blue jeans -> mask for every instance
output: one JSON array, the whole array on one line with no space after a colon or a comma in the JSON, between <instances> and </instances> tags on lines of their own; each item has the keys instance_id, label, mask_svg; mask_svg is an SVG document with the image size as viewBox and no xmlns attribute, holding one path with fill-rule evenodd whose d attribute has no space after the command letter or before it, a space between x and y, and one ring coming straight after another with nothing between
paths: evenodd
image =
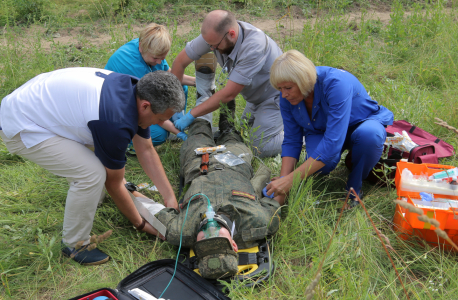
<instances>
[{"instance_id":1,"label":"blue jeans","mask_svg":"<svg viewBox=\"0 0 458 300\"><path fill-rule=\"evenodd\" d=\"M335 157L321 169L318 172L322 174L327 174L335 169L340 160L342 154L344 150L352 150L352 169L347 180L346 189L348 190L352 187L360 195L363 180L368 176L370 172L379 160L383 152L384 144L386 137L386 131L384 126L378 121L370 119L350 127L348 129L345 141L343 147ZM315 134L306 136L306 144L307 158L310 156L314 157L314 151L325 134Z\"/></svg>"}]
</instances>

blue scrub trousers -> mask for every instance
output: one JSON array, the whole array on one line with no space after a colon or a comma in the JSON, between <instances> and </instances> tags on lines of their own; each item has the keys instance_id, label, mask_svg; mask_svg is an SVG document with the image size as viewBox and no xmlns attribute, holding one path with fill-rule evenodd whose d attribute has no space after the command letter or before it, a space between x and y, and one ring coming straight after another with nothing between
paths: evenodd
<instances>
[{"instance_id":1,"label":"blue scrub trousers","mask_svg":"<svg viewBox=\"0 0 458 300\"><path fill-rule=\"evenodd\" d=\"M150 128L150 132L153 145L156 146L163 144L167 139L170 133L169 132L158 125L151 125ZM185 107L184 112L186 113L187 102L188 96L188 86L184 85L183 84L183 89L185 96ZM183 112L179 112L172 116L172 122L174 119L175 115L179 114L183 114Z\"/></svg>"},{"instance_id":2,"label":"blue scrub trousers","mask_svg":"<svg viewBox=\"0 0 458 300\"><path fill-rule=\"evenodd\" d=\"M347 135L343 146L340 152L328 163L321 169L318 172L322 174L327 174L334 170L339 162L342 154L344 150L352 150L352 169L349 175L346 187L347 192L352 186L359 196L361 193L362 181L366 178L377 163L382 155L387 134L384 126L379 121L370 119L352 126L348 128ZM315 134L306 136L306 144L307 158L310 156L316 158L314 151L324 136L324 134Z\"/></svg>"}]
</instances>

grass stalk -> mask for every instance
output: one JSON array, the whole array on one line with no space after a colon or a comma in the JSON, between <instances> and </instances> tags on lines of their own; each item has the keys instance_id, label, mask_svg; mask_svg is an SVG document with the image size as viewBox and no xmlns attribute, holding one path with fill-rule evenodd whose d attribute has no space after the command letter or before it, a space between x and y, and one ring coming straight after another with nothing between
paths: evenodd
<instances>
[{"instance_id":1,"label":"grass stalk","mask_svg":"<svg viewBox=\"0 0 458 300\"><path fill-rule=\"evenodd\" d=\"M374 223L363 202L353 188L350 188L350 189L347 196L347 199L351 192L359 202L363 208L367 216L370 221L372 226L378 237L385 251L388 256L392 266L397 276L397 277L403 288L404 293L407 299L411 299L410 298L405 287L403 282L390 254L383 240L380 232L376 227ZM342 210L341 215L343 211L344 210Z\"/></svg>"}]
</instances>

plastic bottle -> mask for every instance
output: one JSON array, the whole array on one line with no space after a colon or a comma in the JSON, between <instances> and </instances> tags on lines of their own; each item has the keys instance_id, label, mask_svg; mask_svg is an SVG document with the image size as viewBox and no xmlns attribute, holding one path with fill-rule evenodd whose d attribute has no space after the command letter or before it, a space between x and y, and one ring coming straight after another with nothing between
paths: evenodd
<instances>
[{"instance_id":1,"label":"plastic bottle","mask_svg":"<svg viewBox=\"0 0 458 300\"><path fill-rule=\"evenodd\" d=\"M451 177L458 176L458 168L455 168L451 169L439 172L434 174L429 177L429 180L440 179Z\"/></svg>"}]
</instances>

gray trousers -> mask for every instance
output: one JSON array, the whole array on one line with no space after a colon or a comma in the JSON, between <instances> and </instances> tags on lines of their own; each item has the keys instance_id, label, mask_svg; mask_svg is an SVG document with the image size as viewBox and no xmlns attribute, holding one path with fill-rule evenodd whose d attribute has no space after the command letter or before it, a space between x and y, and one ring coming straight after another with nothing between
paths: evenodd
<instances>
[{"instance_id":1,"label":"gray trousers","mask_svg":"<svg viewBox=\"0 0 458 300\"><path fill-rule=\"evenodd\" d=\"M63 242L70 247L74 247L78 241L83 241L87 244L89 240L94 218L98 203L105 197L105 191L106 171L101 162L90 149L79 143L62 137L57 136L44 141L30 148L26 148L21 139L19 134L10 139L0 130L0 135L7 148L10 153L19 155L33 162L54 174L60 176L65 177L69 183L69 189L67 194L63 226Z\"/></svg>"},{"instance_id":2,"label":"gray trousers","mask_svg":"<svg viewBox=\"0 0 458 300\"><path fill-rule=\"evenodd\" d=\"M247 103L243 113L243 118L247 119L249 114L248 124L251 128L250 137L255 154L261 157L272 157L281 153L281 147L284 135L283 128L283 123L280 111L279 100L279 95L265 100L261 103L256 105ZM205 101L212 96L211 90L215 88L215 73L205 74L196 71L196 87L198 92L201 96L196 101L196 106ZM200 118L212 123L212 112L198 118Z\"/></svg>"},{"instance_id":3,"label":"gray trousers","mask_svg":"<svg viewBox=\"0 0 458 300\"><path fill-rule=\"evenodd\" d=\"M247 103L243 113L243 118L247 119L249 113L248 125L253 129L250 135L253 143L255 154L261 157L272 157L281 153L281 146L284 138L283 123L280 111L279 101L279 95L265 100L259 104L255 105L251 103Z\"/></svg>"}]
</instances>

